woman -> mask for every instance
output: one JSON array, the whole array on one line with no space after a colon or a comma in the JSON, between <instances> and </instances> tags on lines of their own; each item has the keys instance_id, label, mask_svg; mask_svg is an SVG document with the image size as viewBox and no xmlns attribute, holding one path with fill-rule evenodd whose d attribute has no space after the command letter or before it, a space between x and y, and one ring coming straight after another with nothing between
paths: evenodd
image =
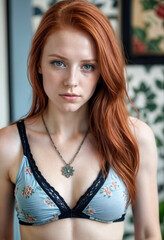
<instances>
[{"instance_id":1,"label":"woman","mask_svg":"<svg viewBox=\"0 0 164 240\"><path fill-rule=\"evenodd\" d=\"M134 118L129 117L125 101L127 96L124 74L125 64L112 28L105 16L93 5L83 0L68 0L53 5L45 14L35 34L29 56L29 74L33 92L33 101L31 110L26 118L0 131L0 160L1 164L0 175L1 196L0 201L0 239L12 239L12 219L14 196L15 195L17 213L20 225L21 239L72 240L92 239L97 240L121 240L123 236L124 221L128 205L132 203L135 232L135 239L161 239L158 218L158 203L156 177L157 169L157 156L154 138L151 130L146 124Z\"/></svg>"}]
</instances>

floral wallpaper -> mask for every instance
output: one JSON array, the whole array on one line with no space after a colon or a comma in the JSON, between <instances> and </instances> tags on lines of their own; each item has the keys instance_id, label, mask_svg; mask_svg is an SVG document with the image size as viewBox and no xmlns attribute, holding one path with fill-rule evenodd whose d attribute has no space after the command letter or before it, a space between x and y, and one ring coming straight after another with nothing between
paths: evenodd
<instances>
[{"instance_id":1,"label":"floral wallpaper","mask_svg":"<svg viewBox=\"0 0 164 240\"><path fill-rule=\"evenodd\" d=\"M148 66L140 65L128 65L127 68L127 73L129 82L128 87L128 92L131 99L138 110L140 115L140 119L146 122L152 129L155 135L158 152L159 159L158 166L158 180L159 202L159 209L161 229L162 234L164 240L164 65L146 65ZM88 0L99 7L110 20L115 31L118 31L119 12L119 5L117 0ZM37 27L44 12L53 4L61 0L46 0L42 1L38 0L32 0L33 13L32 20L32 28L34 33ZM134 240L134 233L133 220L131 210L129 207L125 223L125 229L124 240ZM147 39L143 29L135 29L134 34L141 42L143 36L145 41ZM149 4L152 0L144 1L140 0L145 8L149 8ZM131 115L136 116L136 113L130 104L128 104L129 112L130 110ZM163 14L161 7L156 10L159 15ZM159 36L160 40L155 43L157 48L161 38ZM153 2L158 2L155 0L153 0ZM148 28L150 26L144 26Z\"/></svg>"},{"instance_id":2,"label":"floral wallpaper","mask_svg":"<svg viewBox=\"0 0 164 240\"><path fill-rule=\"evenodd\" d=\"M133 41L132 48L133 54L146 54L153 53L164 54L164 1L162 0L149 0L147 1L143 0L137 1L139 0L134 0L133 3L133 8L136 10L133 12L132 21L132 26L133 30L132 37Z\"/></svg>"},{"instance_id":3,"label":"floral wallpaper","mask_svg":"<svg viewBox=\"0 0 164 240\"><path fill-rule=\"evenodd\" d=\"M128 92L131 99L138 111L140 116L140 119L147 123L152 129L154 133L156 139L156 143L158 151L158 176L157 174L158 179L159 205L159 211L160 217L161 229L163 236L164 240L164 66L157 65L151 66L140 66L142 65L137 66L128 66L127 70L129 81L129 87ZM133 226L133 220L130 213L127 220L125 228L126 232L125 233L125 239L134 239L126 237L133 234L132 224ZM130 104L128 104L129 110L134 117L136 113Z\"/></svg>"}]
</instances>

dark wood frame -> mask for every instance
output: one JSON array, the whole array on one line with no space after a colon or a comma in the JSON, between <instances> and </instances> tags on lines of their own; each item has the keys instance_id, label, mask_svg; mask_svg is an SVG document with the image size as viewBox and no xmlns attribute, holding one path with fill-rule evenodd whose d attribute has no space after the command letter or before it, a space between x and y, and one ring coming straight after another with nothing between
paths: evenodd
<instances>
[{"instance_id":1,"label":"dark wood frame","mask_svg":"<svg viewBox=\"0 0 164 240\"><path fill-rule=\"evenodd\" d=\"M131 20L131 16L132 10L131 12L132 5L132 1L130 0L125 0L121 1L121 25L121 34L124 50L126 59L128 64L149 64L147 65L156 64L164 64L164 56L152 54L150 55L133 55L133 53L131 51L131 41L132 31Z\"/></svg>"}]
</instances>

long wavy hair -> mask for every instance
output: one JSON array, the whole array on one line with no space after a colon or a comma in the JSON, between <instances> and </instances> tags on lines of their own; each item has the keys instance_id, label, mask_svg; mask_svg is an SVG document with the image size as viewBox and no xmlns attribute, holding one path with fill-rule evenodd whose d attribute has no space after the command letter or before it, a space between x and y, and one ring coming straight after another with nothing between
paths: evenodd
<instances>
[{"instance_id":1,"label":"long wavy hair","mask_svg":"<svg viewBox=\"0 0 164 240\"><path fill-rule=\"evenodd\" d=\"M48 99L43 87L42 76L38 71L38 67L41 59L43 49L48 36L57 30L70 26L85 31L91 35L96 45L97 50L98 62L100 70L100 78L93 96L89 101L89 118L90 130L94 137L96 138L101 159L101 167L103 172L106 173L106 166L112 167L115 171L122 179L126 185L129 195L128 203L134 203L136 194L136 175L138 170L139 160L139 156L137 144L129 126L129 118L126 103L126 99L130 100L127 93L124 73L125 67L125 62L116 37L109 21L96 6L84 0L66 0L54 4L44 15L34 36L30 53L29 52L28 65L29 78L33 91L33 99L32 106L27 118L34 118L42 114L46 108L48 101Z\"/></svg>"}]
</instances>

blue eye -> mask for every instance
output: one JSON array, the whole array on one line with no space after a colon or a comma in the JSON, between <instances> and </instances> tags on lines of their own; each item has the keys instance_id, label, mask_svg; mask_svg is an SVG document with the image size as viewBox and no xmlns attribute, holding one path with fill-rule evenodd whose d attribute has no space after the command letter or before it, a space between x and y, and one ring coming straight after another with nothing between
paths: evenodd
<instances>
[{"instance_id":1,"label":"blue eye","mask_svg":"<svg viewBox=\"0 0 164 240\"><path fill-rule=\"evenodd\" d=\"M83 65L84 70L90 71L94 69L94 66L89 64L84 64L86 65Z\"/></svg>"},{"instance_id":2,"label":"blue eye","mask_svg":"<svg viewBox=\"0 0 164 240\"><path fill-rule=\"evenodd\" d=\"M59 68L65 68L66 66L66 64L62 61L58 60L54 60L49 63L54 67Z\"/></svg>"},{"instance_id":3,"label":"blue eye","mask_svg":"<svg viewBox=\"0 0 164 240\"><path fill-rule=\"evenodd\" d=\"M54 65L58 67L60 67L64 66L63 62L61 61L54 61Z\"/></svg>"}]
</instances>

